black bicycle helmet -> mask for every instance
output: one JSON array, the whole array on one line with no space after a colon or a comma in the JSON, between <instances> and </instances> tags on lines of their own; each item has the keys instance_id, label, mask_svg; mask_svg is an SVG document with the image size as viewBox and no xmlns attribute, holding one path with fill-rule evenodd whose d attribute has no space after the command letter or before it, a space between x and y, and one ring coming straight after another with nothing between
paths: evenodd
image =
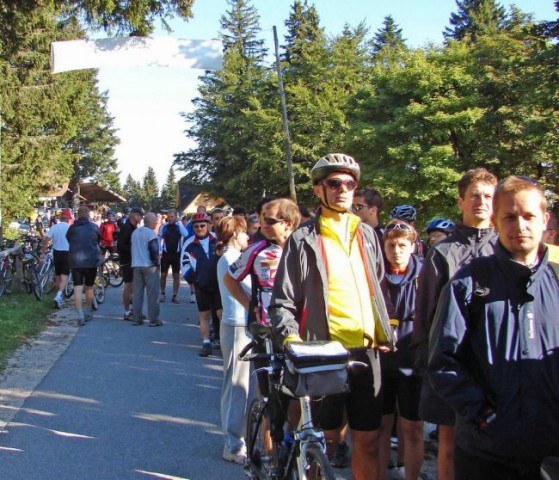
<instances>
[{"instance_id":1,"label":"black bicycle helmet","mask_svg":"<svg viewBox=\"0 0 559 480\"><path fill-rule=\"evenodd\" d=\"M434 219L430 221L426 229L427 233L429 234L435 231L440 231L449 234L453 232L455 228L455 224L448 219L441 217Z\"/></svg>"},{"instance_id":2,"label":"black bicycle helmet","mask_svg":"<svg viewBox=\"0 0 559 480\"><path fill-rule=\"evenodd\" d=\"M416 208L411 205L399 205L392 210L390 214L390 218L395 219L399 219L407 221L415 221L417 216L417 212Z\"/></svg>"},{"instance_id":3,"label":"black bicycle helmet","mask_svg":"<svg viewBox=\"0 0 559 480\"><path fill-rule=\"evenodd\" d=\"M356 181L359 181L361 172L359 164L350 156L342 153L331 153L319 159L311 170L311 175L313 186L325 178L330 174L334 172L345 172L350 174L354 177Z\"/></svg>"}]
</instances>

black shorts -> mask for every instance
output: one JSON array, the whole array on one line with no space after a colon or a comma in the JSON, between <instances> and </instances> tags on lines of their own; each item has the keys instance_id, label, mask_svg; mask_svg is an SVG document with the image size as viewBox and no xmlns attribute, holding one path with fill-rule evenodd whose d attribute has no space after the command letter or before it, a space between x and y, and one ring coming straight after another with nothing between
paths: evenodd
<instances>
[{"instance_id":1,"label":"black shorts","mask_svg":"<svg viewBox=\"0 0 559 480\"><path fill-rule=\"evenodd\" d=\"M113 257L114 253L114 247L112 246L100 245L100 249L103 254L106 254L108 251L109 253L111 258Z\"/></svg>"},{"instance_id":2,"label":"black shorts","mask_svg":"<svg viewBox=\"0 0 559 480\"><path fill-rule=\"evenodd\" d=\"M161 273L167 273L170 267L171 267L173 274L180 274L180 253L178 252L173 253L163 252L161 259Z\"/></svg>"},{"instance_id":3,"label":"black shorts","mask_svg":"<svg viewBox=\"0 0 559 480\"><path fill-rule=\"evenodd\" d=\"M133 270L131 266L131 264L121 264L120 267L123 280L124 283L132 283L133 281Z\"/></svg>"},{"instance_id":4,"label":"black shorts","mask_svg":"<svg viewBox=\"0 0 559 480\"><path fill-rule=\"evenodd\" d=\"M93 287L97 273L97 267L92 268L73 268L72 273L74 286L80 286L84 285L87 287Z\"/></svg>"},{"instance_id":5,"label":"black shorts","mask_svg":"<svg viewBox=\"0 0 559 480\"><path fill-rule=\"evenodd\" d=\"M362 352L352 355L352 359L366 363L368 368L360 368L349 371L348 377L350 389L348 393L332 395L325 397L321 401L313 402L313 418L318 426L324 430L336 430L342 428L344 420L344 411L347 415L348 423L351 429L358 431L372 431L380 428L382 415L382 398L380 394L375 395L373 373L367 353Z\"/></svg>"},{"instance_id":6,"label":"black shorts","mask_svg":"<svg viewBox=\"0 0 559 480\"><path fill-rule=\"evenodd\" d=\"M219 289L212 291L206 290L201 287L197 285L195 289L195 293L198 310L200 312L204 312L212 310L212 306L216 310L222 310L221 298L220 294Z\"/></svg>"},{"instance_id":7,"label":"black shorts","mask_svg":"<svg viewBox=\"0 0 559 480\"><path fill-rule=\"evenodd\" d=\"M69 263L69 251L61 251L53 250L53 261L55 273L56 276L63 275L68 276L70 272Z\"/></svg>"},{"instance_id":8,"label":"black shorts","mask_svg":"<svg viewBox=\"0 0 559 480\"><path fill-rule=\"evenodd\" d=\"M401 417L411 421L419 421L419 403L421 391L421 377L413 376L405 376L382 378L381 392L383 408L382 409L383 415L395 414L396 410Z\"/></svg>"}]
</instances>

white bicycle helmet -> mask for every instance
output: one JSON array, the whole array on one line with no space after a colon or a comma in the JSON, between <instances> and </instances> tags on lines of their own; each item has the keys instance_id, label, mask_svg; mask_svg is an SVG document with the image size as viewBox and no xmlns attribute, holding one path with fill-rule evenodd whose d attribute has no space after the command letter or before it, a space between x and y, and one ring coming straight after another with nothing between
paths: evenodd
<instances>
[{"instance_id":1,"label":"white bicycle helmet","mask_svg":"<svg viewBox=\"0 0 559 480\"><path fill-rule=\"evenodd\" d=\"M430 221L426 229L427 233L429 234L435 231L440 231L448 234L453 232L455 228L455 224L451 220L441 217L434 219Z\"/></svg>"},{"instance_id":2,"label":"white bicycle helmet","mask_svg":"<svg viewBox=\"0 0 559 480\"><path fill-rule=\"evenodd\" d=\"M350 174L354 177L356 181L359 181L361 172L359 164L350 156L342 153L331 153L319 159L311 170L311 177L314 186L333 172L345 172Z\"/></svg>"}]
</instances>

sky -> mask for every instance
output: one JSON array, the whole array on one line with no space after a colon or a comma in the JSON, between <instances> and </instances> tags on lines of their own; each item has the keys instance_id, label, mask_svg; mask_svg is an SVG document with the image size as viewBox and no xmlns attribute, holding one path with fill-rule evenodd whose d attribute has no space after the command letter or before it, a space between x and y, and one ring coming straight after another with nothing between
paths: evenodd
<instances>
[{"instance_id":1,"label":"sky","mask_svg":"<svg viewBox=\"0 0 559 480\"><path fill-rule=\"evenodd\" d=\"M180 113L193 111L192 99L198 95L197 88L198 78L203 72L199 70L182 70L175 68L149 67L128 68L101 68L98 75L100 90L109 92L108 111L114 118L114 125L121 142L115 152L123 185L129 173L135 180L141 181L150 165L155 170L160 187L165 183L174 159L174 154L187 150L196 144L184 134L187 125ZM430 42L443 43L442 33L449 24L450 14L456 10L455 0L349 0L343 3L338 0L309 0L308 4L314 4L320 16L321 25L329 37L340 34L345 24L356 27L362 20L370 28L370 37L380 28L385 17L390 14L400 27L409 47L420 47ZM193 17L190 21L175 20L171 22L173 32L156 31L153 36L168 36L184 39L206 39L218 37L221 17L227 10L227 0L194 0ZM261 36L269 50L273 52L273 26L277 27L280 47L286 32L284 24L291 10L292 0L252 0L252 5L257 9L260 16ZM552 20L558 18L552 0L501 0L501 4L507 6L513 3L523 11L533 13L535 20ZM176 171L177 179L185 173Z\"/></svg>"}]
</instances>

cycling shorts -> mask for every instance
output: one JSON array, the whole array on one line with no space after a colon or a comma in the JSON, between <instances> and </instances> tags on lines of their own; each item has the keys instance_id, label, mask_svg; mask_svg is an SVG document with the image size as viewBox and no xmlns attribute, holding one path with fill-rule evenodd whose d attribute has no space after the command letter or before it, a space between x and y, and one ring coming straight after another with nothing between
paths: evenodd
<instances>
[{"instance_id":1,"label":"cycling shorts","mask_svg":"<svg viewBox=\"0 0 559 480\"><path fill-rule=\"evenodd\" d=\"M221 298L220 294L219 289L212 291L206 290L197 285L196 284L195 293L198 310L200 312L204 312L212 310L212 306L216 310L221 310L222 308Z\"/></svg>"},{"instance_id":2,"label":"cycling shorts","mask_svg":"<svg viewBox=\"0 0 559 480\"><path fill-rule=\"evenodd\" d=\"M170 266L173 274L180 274L181 269L180 266L180 252L169 253L171 252L163 252L161 259L161 273L167 273Z\"/></svg>"},{"instance_id":3,"label":"cycling shorts","mask_svg":"<svg viewBox=\"0 0 559 480\"><path fill-rule=\"evenodd\" d=\"M419 402L421 391L422 378L415 376L401 376L397 377L382 378L381 388L381 392L383 407L383 415L387 415L394 414L397 410L401 417L411 421L419 421Z\"/></svg>"},{"instance_id":4,"label":"cycling shorts","mask_svg":"<svg viewBox=\"0 0 559 480\"><path fill-rule=\"evenodd\" d=\"M125 283L132 283L133 281L133 270L131 266L131 264L120 264L120 269L124 284Z\"/></svg>"},{"instance_id":5,"label":"cycling shorts","mask_svg":"<svg viewBox=\"0 0 559 480\"><path fill-rule=\"evenodd\" d=\"M55 273L56 276L63 275L68 276L70 272L69 263L69 252L60 250L53 250L53 261Z\"/></svg>"},{"instance_id":6,"label":"cycling shorts","mask_svg":"<svg viewBox=\"0 0 559 480\"><path fill-rule=\"evenodd\" d=\"M80 286L84 285L87 287L93 287L97 273L97 267L92 268L73 268L72 273L74 286Z\"/></svg>"},{"instance_id":7,"label":"cycling shorts","mask_svg":"<svg viewBox=\"0 0 559 480\"><path fill-rule=\"evenodd\" d=\"M367 368L356 368L348 372L349 392L324 397L321 401L313 402L313 418L318 426L324 430L337 430L342 428L344 423L344 411L347 415L348 423L351 429L358 431L372 431L380 428L382 413L382 399L380 392L375 396L373 372L369 358L365 352L360 352L352 355L352 359L367 364Z\"/></svg>"}]
</instances>

